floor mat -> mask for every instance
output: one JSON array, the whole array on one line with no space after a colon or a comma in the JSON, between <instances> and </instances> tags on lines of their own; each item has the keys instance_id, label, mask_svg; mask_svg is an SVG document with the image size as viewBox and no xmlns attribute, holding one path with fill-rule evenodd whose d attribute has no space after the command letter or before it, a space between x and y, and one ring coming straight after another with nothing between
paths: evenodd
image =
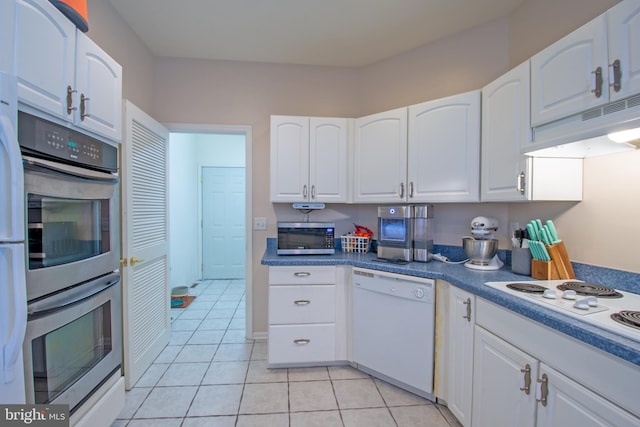
<instances>
[{"instance_id":1,"label":"floor mat","mask_svg":"<svg viewBox=\"0 0 640 427\"><path fill-rule=\"evenodd\" d=\"M171 300L171 308L185 308L197 297L195 296L188 295L186 296L176 297L172 297Z\"/></svg>"}]
</instances>

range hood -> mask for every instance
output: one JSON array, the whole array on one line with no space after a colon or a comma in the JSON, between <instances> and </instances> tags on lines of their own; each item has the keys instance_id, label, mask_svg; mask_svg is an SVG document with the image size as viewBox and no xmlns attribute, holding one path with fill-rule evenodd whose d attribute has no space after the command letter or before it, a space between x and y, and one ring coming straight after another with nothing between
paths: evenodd
<instances>
[{"instance_id":1,"label":"range hood","mask_svg":"<svg viewBox=\"0 0 640 427\"><path fill-rule=\"evenodd\" d=\"M532 133L532 143L522 148L522 153L534 157L547 157L580 158L598 156L633 150L637 148L640 144L638 140L627 143L614 142L608 138L608 134L634 128L640 128L640 94L635 96L618 101L572 116L533 128Z\"/></svg>"}]
</instances>

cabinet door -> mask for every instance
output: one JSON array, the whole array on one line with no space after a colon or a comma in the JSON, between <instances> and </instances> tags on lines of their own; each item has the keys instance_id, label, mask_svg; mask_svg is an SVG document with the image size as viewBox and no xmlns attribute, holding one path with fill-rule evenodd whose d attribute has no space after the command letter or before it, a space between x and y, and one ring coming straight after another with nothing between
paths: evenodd
<instances>
[{"instance_id":1,"label":"cabinet door","mask_svg":"<svg viewBox=\"0 0 640 427\"><path fill-rule=\"evenodd\" d=\"M408 202L470 202L479 200L480 138L480 91L474 91L409 107L408 140Z\"/></svg>"},{"instance_id":2,"label":"cabinet door","mask_svg":"<svg viewBox=\"0 0 640 427\"><path fill-rule=\"evenodd\" d=\"M407 139L407 107L355 119L353 201L360 203L396 203L406 201Z\"/></svg>"},{"instance_id":3,"label":"cabinet door","mask_svg":"<svg viewBox=\"0 0 640 427\"><path fill-rule=\"evenodd\" d=\"M309 165L309 200L313 202L346 202L348 195L348 171L347 166L348 144L348 119L336 118L310 118Z\"/></svg>"},{"instance_id":4,"label":"cabinet door","mask_svg":"<svg viewBox=\"0 0 640 427\"><path fill-rule=\"evenodd\" d=\"M535 359L480 327L476 325L474 341L474 371L472 425L477 426L508 427L516 426L521 427L534 426L536 405L535 396L535 380L537 376L538 363ZM527 392L526 390L527 378L532 379ZM527 374L527 367L531 371Z\"/></svg>"},{"instance_id":5,"label":"cabinet door","mask_svg":"<svg viewBox=\"0 0 640 427\"><path fill-rule=\"evenodd\" d=\"M309 175L309 117L282 116L271 116L270 147L270 189L272 202L301 202L308 201L310 192L308 187Z\"/></svg>"},{"instance_id":6,"label":"cabinet door","mask_svg":"<svg viewBox=\"0 0 640 427\"><path fill-rule=\"evenodd\" d=\"M542 51L531 58L531 73L532 83L531 90L532 104L531 119L533 127L581 112L608 102L608 85L606 30L606 18L604 14L591 21ZM600 70L601 84L596 85L598 68ZM602 90L600 94L591 91L597 88Z\"/></svg>"},{"instance_id":7,"label":"cabinet door","mask_svg":"<svg viewBox=\"0 0 640 427\"><path fill-rule=\"evenodd\" d=\"M67 121L72 121L73 117L67 103L68 89L74 90L74 68L76 27L67 19L48 1L32 0L18 0L16 4L16 24L14 72L18 79L18 95L19 101Z\"/></svg>"},{"instance_id":8,"label":"cabinet door","mask_svg":"<svg viewBox=\"0 0 640 427\"><path fill-rule=\"evenodd\" d=\"M0 52L3 52L0 56L0 72L6 74L13 74L13 69L15 33L15 9L16 5L15 0L6 0L1 2L0 3Z\"/></svg>"},{"instance_id":9,"label":"cabinet door","mask_svg":"<svg viewBox=\"0 0 640 427\"><path fill-rule=\"evenodd\" d=\"M449 318L449 331L448 336L449 340L448 381L448 396L447 403L450 410L462 425L467 426L471 424L471 415L473 371L473 350L475 315L475 296L451 285L450 289Z\"/></svg>"},{"instance_id":10,"label":"cabinet door","mask_svg":"<svg viewBox=\"0 0 640 427\"><path fill-rule=\"evenodd\" d=\"M482 136L481 199L485 201L505 201L526 200L526 179L529 175L526 158L521 152L521 147L527 144L530 140L530 75L529 62L527 61L505 74L482 89Z\"/></svg>"},{"instance_id":11,"label":"cabinet door","mask_svg":"<svg viewBox=\"0 0 640 427\"><path fill-rule=\"evenodd\" d=\"M618 100L636 94L640 92L640 2L630 0L619 3L607 12L608 22L608 35L610 74L609 79L610 88L609 92L611 100ZM613 66L616 60L619 60L620 80L620 88L614 87Z\"/></svg>"},{"instance_id":12,"label":"cabinet door","mask_svg":"<svg viewBox=\"0 0 640 427\"><path fill-rule=\"evenodd\" d=\"M76 99L79 104L75 114L75 123L79 126L115 141L120 142L122 138L122 67L84 34L79 31L77 35L76 66L76 86L77 90Z\"/></svg>"},{"instance_id":13,"label":"cabinet door","mask_svg":"<svg viewBox=\"0 0 640 427\"><path fill-rule=\"evenodd\" d=\"M538 381L544 381L537 384L537 389L538 398L543 397L541 390L545 389L546 402L538 404L537 417L537 425L541 427L590 426L603 426L630 427L640 425L640 420L612 403L558 372L541 363Z\"/></svg>"}]
</instances>

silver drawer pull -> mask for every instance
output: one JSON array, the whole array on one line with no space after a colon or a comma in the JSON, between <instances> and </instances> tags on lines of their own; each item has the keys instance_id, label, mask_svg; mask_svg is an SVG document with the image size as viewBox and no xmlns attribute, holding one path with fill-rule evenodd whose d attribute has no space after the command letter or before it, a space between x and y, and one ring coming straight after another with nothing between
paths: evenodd
<instances>
[{"instance_id":1,"label":"silver drawer pull","mask_svg":"<svg viewBox=\"0 0 640 427\"><path fill-rule=\"evenodd\" d=\"M296 272L295 271L294 276L299 277L307 277L311 275L311 273L309 272Z\"/></svg>"},{"instance_id":2,"label":"silver drawer pull","mask_svg":"<svg viewBox=\"0 0 640 427\"><path fill-rule=\"evenodd\" d=\"M294 303L296 305L307 305L311 303L311 301L309 300L295 300Z\"/></svg>"},{"instance_id":3,"label":"silver drawer pull","mask_svg":"<svg viewBox=\"0 0 640 427\"><path fill-rule=\"evenodd\" d=\"M310 344L311 340L309 339L297 339L293 340L294 344L299 345L305 345Z\"/></svg>"}]
</instances>

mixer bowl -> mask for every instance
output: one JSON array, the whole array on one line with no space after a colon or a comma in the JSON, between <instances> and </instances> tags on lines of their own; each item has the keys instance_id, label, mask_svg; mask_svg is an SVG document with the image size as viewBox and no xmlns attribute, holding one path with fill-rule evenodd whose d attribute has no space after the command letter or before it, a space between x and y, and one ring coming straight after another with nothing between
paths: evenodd
<instances>
[{"instance_id":1,"label":"mixer bowl","mask_svg":"<svg viewBox=\"0 0 640 427\"><path fill-rule=\"evenodd\" d=\"M463 249L465 254L469 259L472 264L481 265L488 265L492 258L496 255L498 248L498 239L474 239L470 237L465 237L462 239L463 243Z\"/></svg>"}]
</instances>

